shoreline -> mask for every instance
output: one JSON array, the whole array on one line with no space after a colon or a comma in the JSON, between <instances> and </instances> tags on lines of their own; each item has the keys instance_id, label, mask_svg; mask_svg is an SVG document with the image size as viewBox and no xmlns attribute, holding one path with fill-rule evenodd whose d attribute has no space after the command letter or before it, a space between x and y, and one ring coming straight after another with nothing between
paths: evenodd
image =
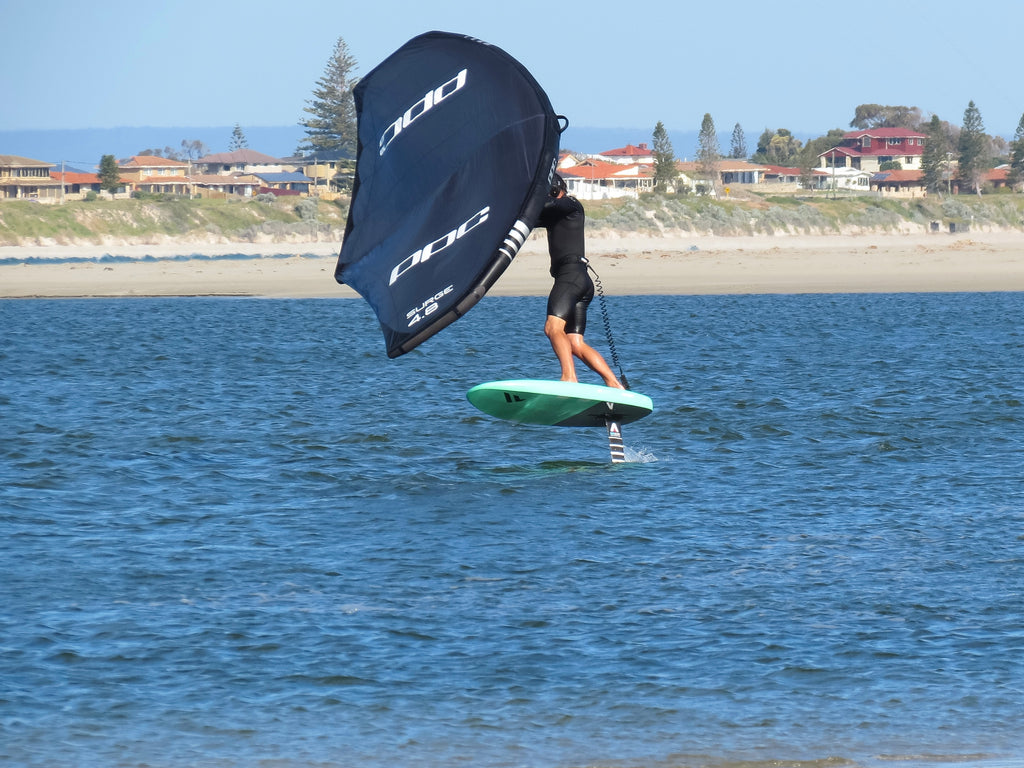
<instances>
[{"instance_id":1,"label":"shoreline","mask_svg":"<svg viewBox=\"0 0 1024 768\"><path fill-rule=\"evenodd\" d=\"M764 235L729 237L706 235L637 236L600 233L587 239L589 261L600 276L607 295L664 295L1024 291L1024 231L982 231L956 234L875 233L836 235ZM214 243L184 241L171 243L83 246L0 246L0 298L140 297L145 296L236 296L278 298L356 298L356 292L335 282L333 275L339 244L334 242ZM551 286L544 235L533 235L488 295L546 296Z\"/></svg>"}]
</instances>

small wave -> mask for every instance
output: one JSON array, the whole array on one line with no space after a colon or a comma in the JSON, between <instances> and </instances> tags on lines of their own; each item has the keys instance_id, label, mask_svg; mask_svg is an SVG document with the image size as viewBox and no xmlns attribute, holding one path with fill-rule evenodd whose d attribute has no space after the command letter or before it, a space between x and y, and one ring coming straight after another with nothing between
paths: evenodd
<instances>
[{"instance_id":1,"label":"small wave","mask_svg":"<svg viewBox=\"0 0 1024 768\"><path fill-rule=\"evenodd\" d=\"M630 446L625 446L625 455L626 463L650 463L657 462L658 458L650 450L645 447L641 446L634 447Z\"/></svg>"}]
</instances>

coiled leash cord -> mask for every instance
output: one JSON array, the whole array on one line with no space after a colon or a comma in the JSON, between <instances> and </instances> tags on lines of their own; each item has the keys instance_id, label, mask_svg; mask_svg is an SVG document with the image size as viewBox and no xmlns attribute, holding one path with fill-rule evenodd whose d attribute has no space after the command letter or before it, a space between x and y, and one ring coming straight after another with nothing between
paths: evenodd
<instances>
[{"instance_id":1,"label":"coiled leash cord","mask_svg":"<svg viewBox=\"0 0 1024 768\"><path fill-rule=\"evenodd\" d=\"M596 292L599 298L603 323L608 343L610 355L613 364L618 370L620 380L625 389L629 390L630 386L624 373L619 359L614 339L612 332L610 319L607 308L606 298L600 278L593 266L588 263L588 268L592 274L594 281Z\"/></svg>"}]
</instances>

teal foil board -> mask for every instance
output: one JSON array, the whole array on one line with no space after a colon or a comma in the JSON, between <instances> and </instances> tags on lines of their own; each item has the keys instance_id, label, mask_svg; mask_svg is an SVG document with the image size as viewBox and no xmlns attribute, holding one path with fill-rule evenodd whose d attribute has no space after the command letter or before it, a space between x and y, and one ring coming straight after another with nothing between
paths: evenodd
<instances>
[{"instance_id":1,"label":"teal foil board","mask_svg":"<svg viewBox=\"0 0 1024 768\"><path fill-rule=\"evenodd\" d=\"M467 397L471 404L485 413L498 418L521 423L551 426L605 427L608 421L626 424L647 416L654 410L650 397L628 390L621 390L598 385L547 380L532 380L526 379L489 382L478 385L469 390Z\"/></svg>"}]
</instances>

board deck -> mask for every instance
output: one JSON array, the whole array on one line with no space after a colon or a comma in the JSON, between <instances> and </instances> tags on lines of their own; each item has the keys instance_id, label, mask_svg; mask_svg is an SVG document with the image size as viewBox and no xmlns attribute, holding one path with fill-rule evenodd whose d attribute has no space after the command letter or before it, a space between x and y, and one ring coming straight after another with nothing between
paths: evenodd
<instances>
[{"instance_id":1,"label":"board deck","mask_svg":"<svg viewBox=\"0 0 1024 768\"><path fill-rule=\"evenodd\" d=\"M650 414L653 410L652 399L639 393L599 385L548 380L523 379L488 382L473 387L466 395L470 403L483 412L498 418L521 423L551 426L604 427L610 420L619 424L630 423Z\"/></svg>"}]
</instances>

